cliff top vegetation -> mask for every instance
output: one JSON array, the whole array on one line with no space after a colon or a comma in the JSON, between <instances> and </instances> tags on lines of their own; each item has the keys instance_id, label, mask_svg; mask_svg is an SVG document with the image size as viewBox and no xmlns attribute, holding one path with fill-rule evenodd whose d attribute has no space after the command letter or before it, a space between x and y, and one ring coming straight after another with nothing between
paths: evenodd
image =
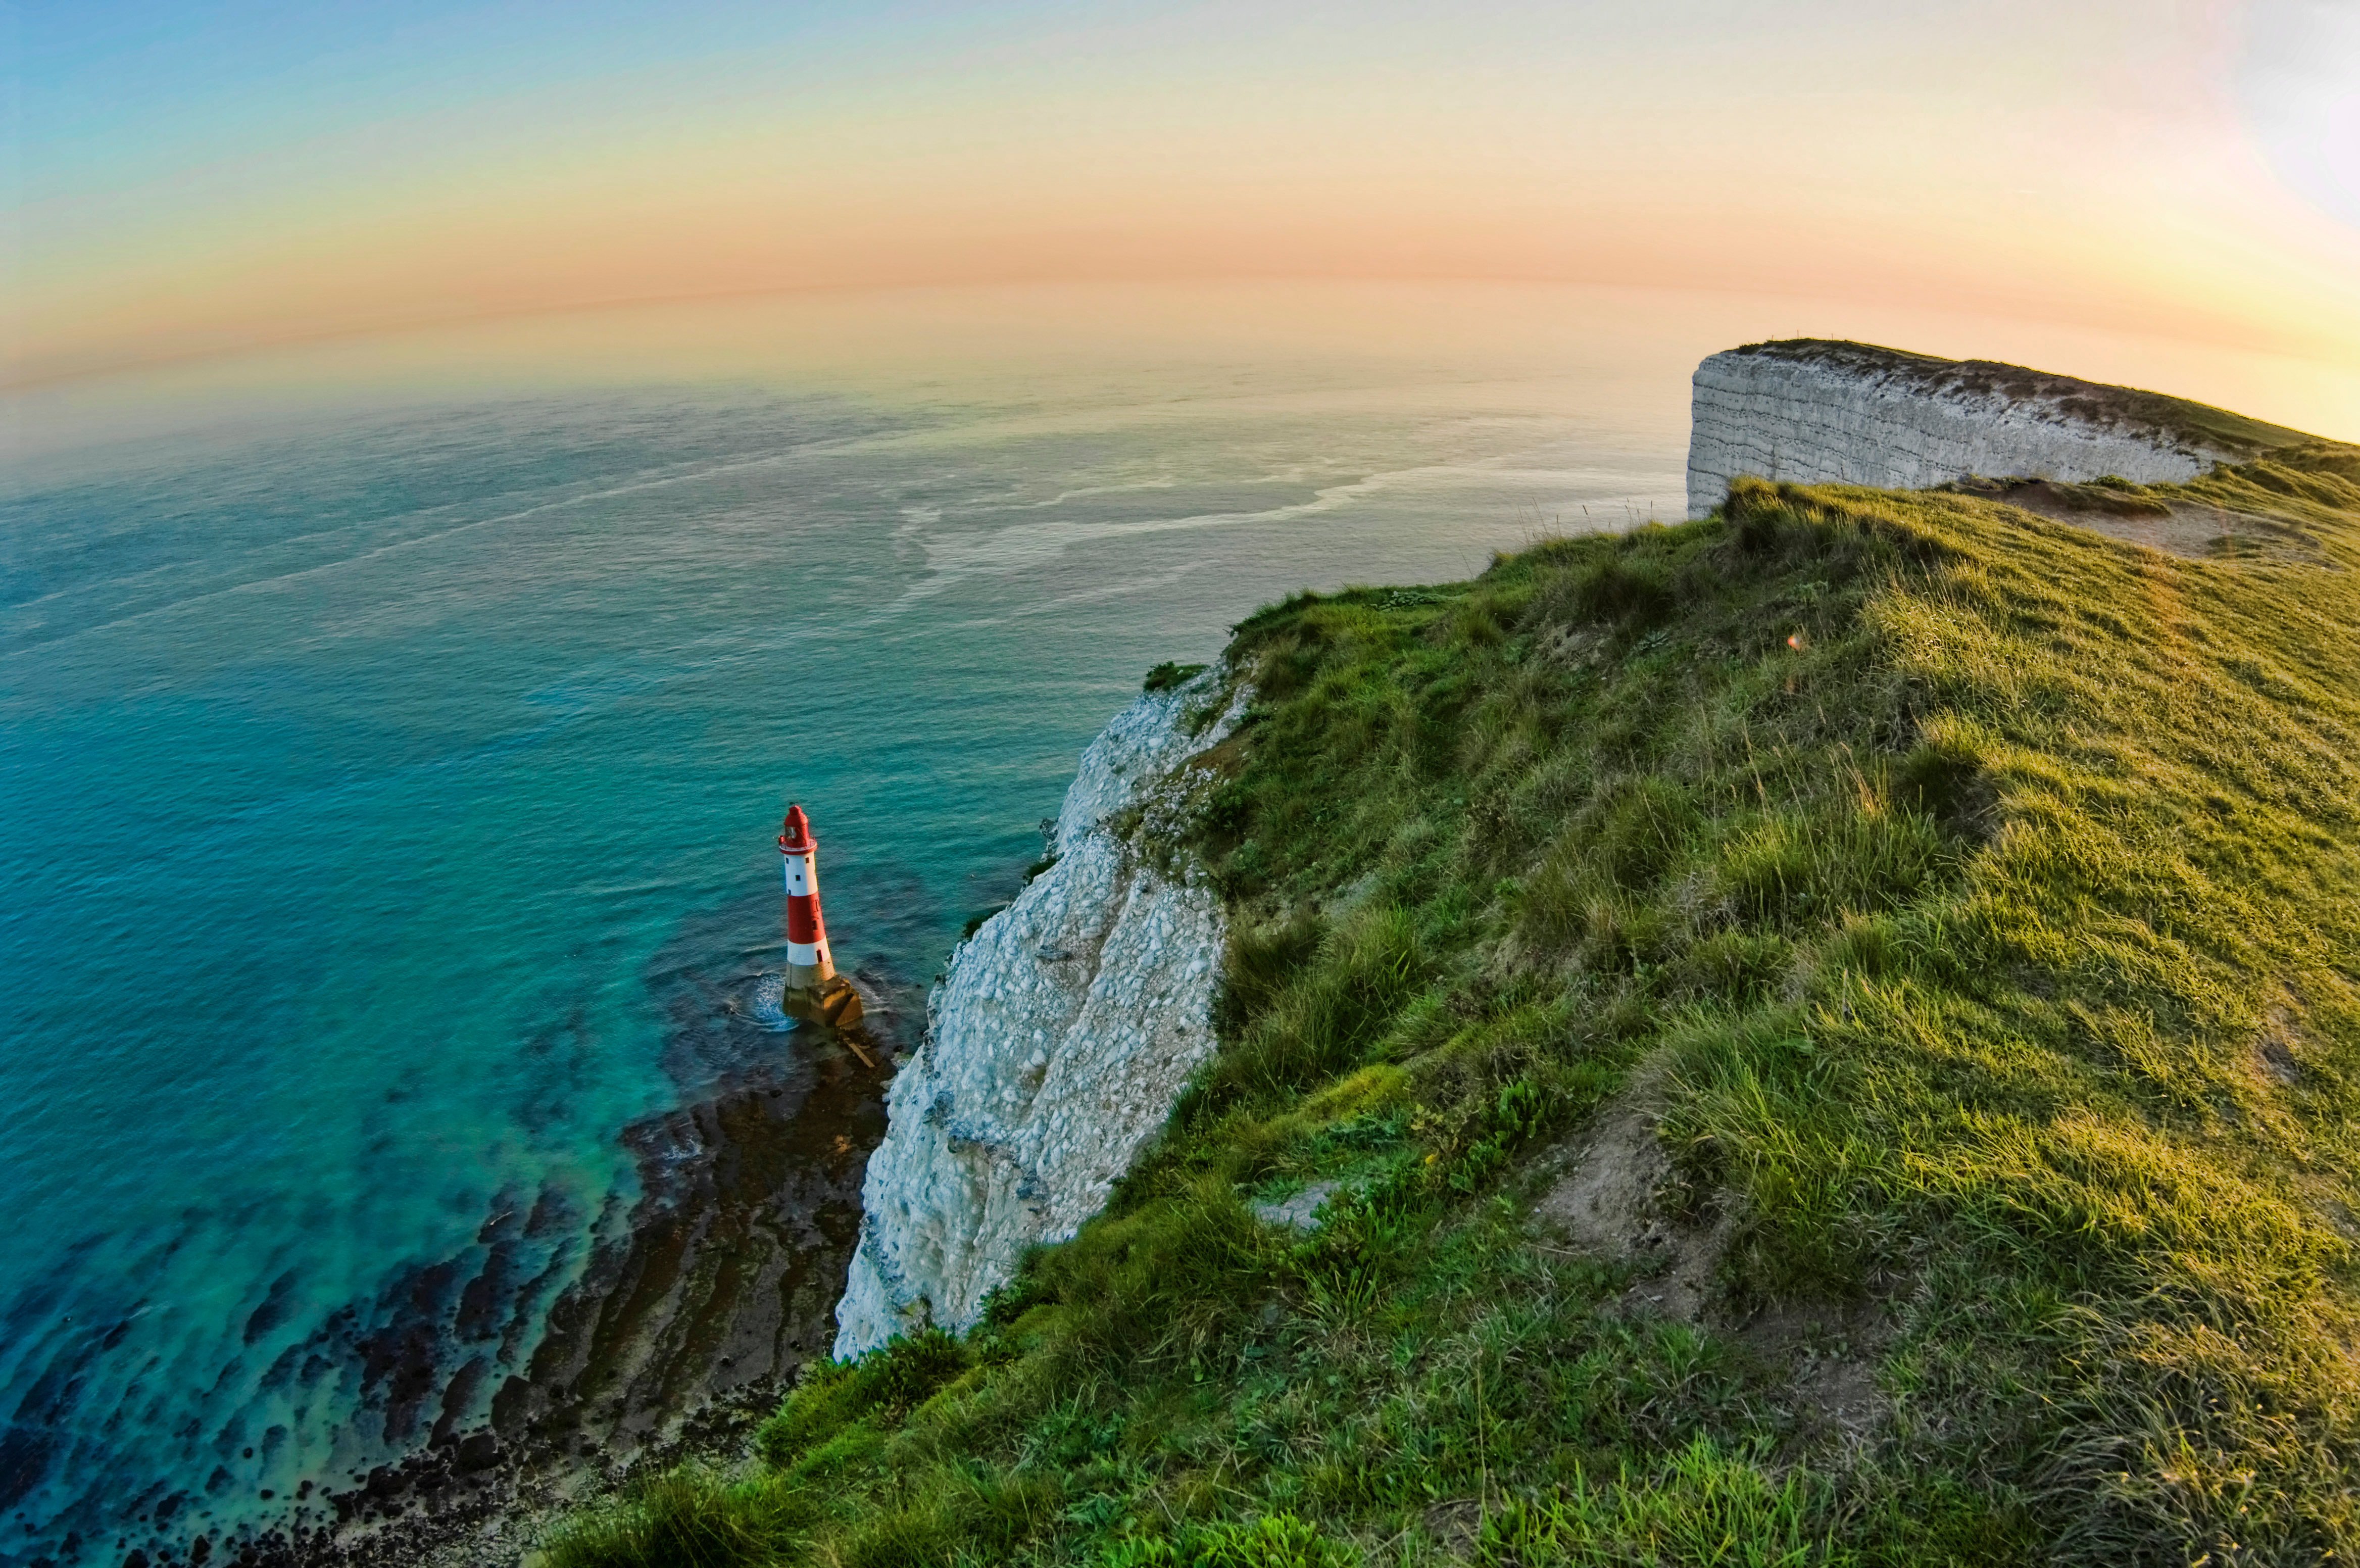
<instances>
[{"instance_id":1,"label":"cliff top vegetation","mask_svg":"<svg viewBox=\"0 0 2360 1568\"><path fill-rule=\"evenodd\" d=\"M552 1564L1799 1564L2318 1563L2360 1544L2360 453L2315 445L2145 495L2282 521L2302 551L2182 559L1972 495L1740 484L1710 520L1543 543L1456 586L1295 596L1240 624L1227 665L1254 698L1203 797L1196 842L1233 909L1220 1054L1104 1216L1033 1259L970 1336L921 1335L807 1378L738 1466L685 1470L580 1520L549 1548ZM1266 1223L1252 1204L1325 1192L1316 1229Z\"/></svg>"}]
</instances>

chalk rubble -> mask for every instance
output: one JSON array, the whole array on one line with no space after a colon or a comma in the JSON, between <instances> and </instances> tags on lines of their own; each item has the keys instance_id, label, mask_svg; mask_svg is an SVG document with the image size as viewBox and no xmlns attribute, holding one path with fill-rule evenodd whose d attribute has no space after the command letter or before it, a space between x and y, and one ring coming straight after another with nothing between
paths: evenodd
<instances>
[{"instance_id":1,"label":"chalk rubble","mask_svg":"<svg viewBox=\"0 0 2360 1568\"><path fill-rule=\"evenodd\" d=\"M1227 736L1244 707L1243 691L1199 734L1188 723L1219 696L1219 671L1134 701L1086 749L1054 829L1055 863L960 947L929 1001L929 1031L889 1090L889 1133L866 1167L861 1235L837 1312L836 1357L854 1356L925 1322L963 1331L1032 1245L1065 1239L1105 1205L1116 1180L1163 1127L1184 1086L1216 1047L1210 1021L1225 928L1218 899L1194 867L1171 875L1153 864L1143 847L1176 824L1195 758ZM1127 835L1110 819L1142 807Z\"/></svg>"},{"instance_id":2,"label":"chalk rubble","mask_svg":"<svg viewBox=\"0 0 2360 1568\"><path fill-rule=\"evenodd\" d=\"M2075 483L2111 475L2139 483L2185 482L2221 462L2240 462L2255 454L2141 414L2165 399L2008 366L1942 360L1852 344L1807 340L1759 345L1709 356L1694 373L1688 482L1688 516L1701 518L1726 498L1731 478L1747 474L1800 483L1835 483L1920 489L1972 476L2038 477Z\"/></svg>"}]
</instances>

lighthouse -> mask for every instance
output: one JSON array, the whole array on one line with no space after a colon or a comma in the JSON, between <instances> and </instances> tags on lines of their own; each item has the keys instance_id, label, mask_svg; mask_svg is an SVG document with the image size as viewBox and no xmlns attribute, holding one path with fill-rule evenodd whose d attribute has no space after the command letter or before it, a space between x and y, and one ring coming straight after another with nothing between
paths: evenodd
<instances>
[{"instance_id":1,"label":"lighthouse","mask_svg":"<svg viewBox=\"0 0 2360 1568\"><path fill-rule=\"evenodd\" d=\"M822 915L815 865L817 843L800 805L790 804L778 844L782 854L788 958L784 1000L792 1013L831 1025L861 1060L874 1067L874 1062L855 1034L866 1010L859 992L835 970Z\"/></svg>"},{"instance_id":2,"label":"lighthouse","mask_svg":"<svg viewBox=\"0 0 2360 1568\"><path fill-rule=\"evenodd\" d=\"M798 804L790 804L778 842L783 860L790 985L817 990L836 976L822 916L815 866L817 844L804 813Z\"/></svg>"}]
</instances>

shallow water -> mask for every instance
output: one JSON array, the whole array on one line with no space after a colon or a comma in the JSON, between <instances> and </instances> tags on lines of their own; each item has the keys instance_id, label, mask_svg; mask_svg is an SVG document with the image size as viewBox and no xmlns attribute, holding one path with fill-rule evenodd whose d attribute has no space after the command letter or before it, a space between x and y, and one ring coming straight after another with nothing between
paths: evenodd
<instances>
[{"instance_id":1,"label":"shallow water","mask_svg":"<svg viewBox=\"0 0 2360 1568\"><path fill-rule=\"evenodd\" d=\"M1085 743L1158 660L1209 658L1240 616L1295 587L1459 577L1544 530L1679 513L1679 390L1637 411L1611 379L1594 396L1296 345L1278 354L1094 365L1044 398L1039 379L728 376L435 397L85 446L22 463L5 503L0 700L6 894L0 927L0 1561L77 1545L94 1560L160 1518L223 1531L273 1519L302 1482L332 1486L424 1440L422 1424L388 1417L383 1355L419 1268L482 1255L494 1220L523 1205L537 1217L503 1259L519 1321L455 1416L464 1427L532 1350L530 1319L580 1269L594 1219L637 1190L620 1131L747 1068L819 1047L778 1015L778 817L790 796L812 813L836 955L888 982L923 988L969 914L1009 894Z\"/></svg>"}]
</instances>

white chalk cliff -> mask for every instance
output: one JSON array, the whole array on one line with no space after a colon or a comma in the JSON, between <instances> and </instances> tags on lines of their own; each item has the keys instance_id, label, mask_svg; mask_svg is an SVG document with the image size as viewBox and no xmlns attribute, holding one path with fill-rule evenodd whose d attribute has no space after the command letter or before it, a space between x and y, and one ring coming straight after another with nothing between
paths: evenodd
<instances>
[{"instance_id":1,"label":"white chalk cliff","mask_svg":"<svg viewBox=\"0 0 2360 1568\"><path fill-rule=\"evenodd\" d=\"M1182 1089L1216 1047L1210 1018L1225 929L1218 895L1182 855L1177 872L1158 868L1143 849L1175 828L1186 792L1206 776L1187 764L1227 735L1243 707L1242 693L1198 734L1188 727L1219 694L1218 671L1136 701L1086 749L1054 829L1055 862L961 947L930 999L928 1035L894 1079L888 1096L889 1133L866 1167L861 1234L837 1313L836 1357L853 1356L926 1321L956 1331L972 1325L989 1292L1008 1279L1029 1245L1067 1238L1105 1205L1114 1183L1163 1127Z\"/></svg>"},{"instance_id":2,"label":"white chalk cliff","mask_svg":"<svg viewBox=\"0 0 2360 1568\"><path fill-rule=\"evenodd\" d=\"M2073 483L2112 475L2140 483L2176 482L2303 437L2162 396L1983 361L1952 361L1850 343L1798 340L1750 345L1703 359L1694 376L1687 489L1689 517L1702 517L1725 499L1731 478L1743 474L1802 483L1844 483L1892 488L1922 488L1973 476L2038 477Z\"/></svg>"}]
</instances>

